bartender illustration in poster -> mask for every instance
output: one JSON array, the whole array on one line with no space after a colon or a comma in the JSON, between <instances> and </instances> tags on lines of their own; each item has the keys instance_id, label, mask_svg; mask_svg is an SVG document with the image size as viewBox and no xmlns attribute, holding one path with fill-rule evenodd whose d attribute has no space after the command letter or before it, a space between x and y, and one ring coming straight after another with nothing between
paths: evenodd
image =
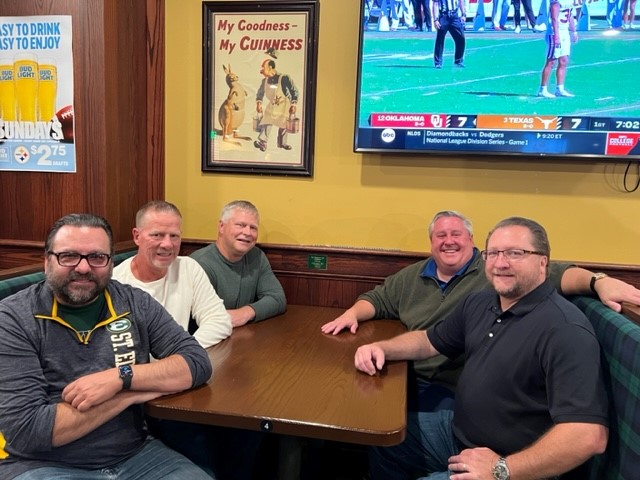
<instances>
[{"instance_id":1,"label":"bartender illustration in poster","mask_svg":"<svg viewBox=\"0 0 640 480\"><path fill-rule=\"evenodd\" d=\"M275 61L278 57L278 51L270 47L265 53L270 57L263 60L260 69L260 74L264 77L258 89L256 96L256 111L261 118L258 124L259 135L253 146L263 152L266 151L271 130L274 126L278 128L277 139L277 147L286 150L293 149L287 142L287 121L295 116L298 99L298 90L290 76L277 71Z\"/></svg>"}]
</instances>

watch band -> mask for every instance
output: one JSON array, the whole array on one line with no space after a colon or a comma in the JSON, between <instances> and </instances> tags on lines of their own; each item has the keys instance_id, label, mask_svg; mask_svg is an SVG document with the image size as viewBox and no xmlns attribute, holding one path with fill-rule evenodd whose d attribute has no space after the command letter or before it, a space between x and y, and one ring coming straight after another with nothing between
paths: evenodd
<instances>
[{"instance_id":1,"label":"watch band","mask_svg":"<svg viewBox=\"0 0 640 480\"><path fill-rule=\"evenodd\" d=\"M129 390L131 386L133 374L132 366L128 365L123 365L118 367L119 376L123 383L123 390Z\"/></svg>"},{"instance_id":2,"label":"watch band","mask_svg":"<svg viewBox=\"0 0 640 480\"><path fill-rule=\"evenodd\" d=\"M492 473L494 480L510 480L510 472L508 466L507 466L505 457L500 457L497 461L495 465L492 470Z\"/></svg>"},{"instance_id":3,"label":"watch band","mask_svg":"<svg viewBox=\"0 0 640 480\"><path fill-rule=\"evenodd\" d=\"M608 276L607 274L600 272L596 273L595 272L591 278L589 286L591 290L594 294L598 294L597 293L595 289L595 285L596 281L597 281Z\"/></svg>"}]
</instances>

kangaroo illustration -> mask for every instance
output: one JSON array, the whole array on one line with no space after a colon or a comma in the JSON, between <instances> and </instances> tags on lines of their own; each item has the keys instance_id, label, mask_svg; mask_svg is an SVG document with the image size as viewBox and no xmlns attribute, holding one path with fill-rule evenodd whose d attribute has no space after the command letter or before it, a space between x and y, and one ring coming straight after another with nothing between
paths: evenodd
<instances>
[{"instance_id":1,"label":"kangaroo illustration","mask_svg":"<svg viewBox=\"0 0 640 480\"><path fill-rule=\"evenodd\" d=\"M225 100L220 107L218 115L219 122L222 128L222 133L223 141L227 141L238 144L238 142L234 142L227 138L231 135L235 138L250 140L250 137L240 137L237 132L238 127L243 123L245 115L245 101L248 94L240 84L238 75L232 72L230 64L228 65L223 65L223 69L226 75L226 82L229 88L229 92Z\"/></svg>"}]
</instances>

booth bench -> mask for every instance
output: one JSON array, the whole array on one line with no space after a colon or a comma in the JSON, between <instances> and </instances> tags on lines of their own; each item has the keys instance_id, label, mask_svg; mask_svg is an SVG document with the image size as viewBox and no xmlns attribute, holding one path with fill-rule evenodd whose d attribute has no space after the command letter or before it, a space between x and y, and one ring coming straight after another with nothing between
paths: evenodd
<instances>
[{"instance_id":1,"label":"booth bench","mask_svg":"<svg viewBox=\"0 0 640 480\"><path fill-rule=\"evenodd\" d=\"M35 271L37 272L28 273L6 278L0 280L0 301L9 296L19 291L45 279L44 271ZM125 259L136 254L136 249L124 252L118 253L113 256L113 260L114 266L117 265Z\"/></svg>"},{"instance_id":2,"label":"booth bench","mask_svg":"<svg viewBox=\"0 0 640 480\"><path fill-rule=\"evenodd\" d=\"M615 312L602 304L598 299L577 295L570 300L581 309L592 323L601 346L606 384L610 402L610 433L608 446L604 454L594 457L586 466L585 478L592 480L629 480L639 478L640 460L640 324L633 321L627 316ZM44 279L44 273L39 271L0 280L0 300ZM115 254L114 265L135 254L135 250ZM287 298L293 298L297 293L287 288L292 284L285 278L281 278ZM308 300L316 297L312 291L305 295ZM274 268L276 275L280 278L279 272ZM338 292L343 296L350 292ZM342 290L338 284L337 290ZM307 282L308 286L314 282Z\"/></svg>"}]
</instances>

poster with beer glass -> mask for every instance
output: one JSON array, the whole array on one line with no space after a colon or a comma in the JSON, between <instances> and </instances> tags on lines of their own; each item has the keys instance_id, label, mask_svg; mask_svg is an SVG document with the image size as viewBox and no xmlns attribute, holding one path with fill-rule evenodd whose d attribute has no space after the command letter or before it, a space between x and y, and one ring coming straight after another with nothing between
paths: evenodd
<instances>
[{"instance_id":1,"label":"poster with beer glass","mask_svg":"<svg viewBox=\"0 0 640 480\"><path fill-rule=\"evenodd\" d=\"M317 58L318 0L256 2L238 1L217 1L203 2L203 107L202 170L207 172L245 173L250 174L313 176L315 94Z\"/></svg>"},{"instance_id":2,"label":"poster with beer glass","mask_svg":"<svg viewBox=\"0 0 640 480\"><path fill-rule=\"evenodd\" d=\"M28 16L24 17L0 17L0 170L72 173L76 171L76 160L74 138L72 34L71 16Z\"/></svg>"}]
</instances>

